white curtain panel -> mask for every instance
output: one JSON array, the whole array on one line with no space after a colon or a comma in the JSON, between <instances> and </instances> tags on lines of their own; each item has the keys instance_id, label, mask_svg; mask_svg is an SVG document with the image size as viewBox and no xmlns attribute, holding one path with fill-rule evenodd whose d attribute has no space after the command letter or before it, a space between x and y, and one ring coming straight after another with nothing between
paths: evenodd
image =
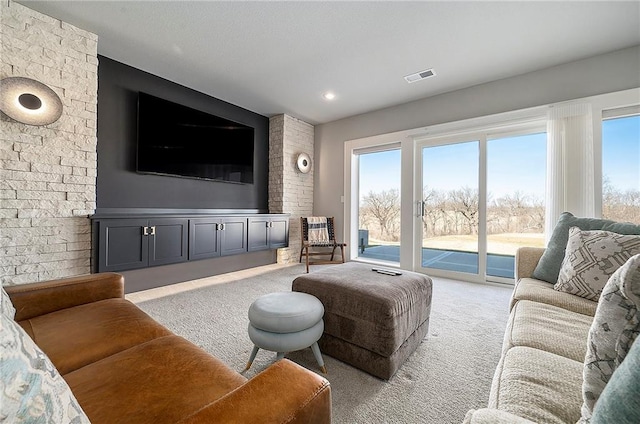
<instances>
[{"instance_id":1,"label":"white curtain panel","mask_svg":"<svg viewBox=\"0 0 640 424\"><path fill-rule=\"evenodd\" d=\"M551 234L559 216L562 212L567 211L581 217L593 217L595 213L594 191L595 187L594 176L594 165L593 125L591 105L583 103L555 105L548 110L547 133L548 138L547 151L546 208L545 231L547 242Z\"/></svg>"}]
</instances>

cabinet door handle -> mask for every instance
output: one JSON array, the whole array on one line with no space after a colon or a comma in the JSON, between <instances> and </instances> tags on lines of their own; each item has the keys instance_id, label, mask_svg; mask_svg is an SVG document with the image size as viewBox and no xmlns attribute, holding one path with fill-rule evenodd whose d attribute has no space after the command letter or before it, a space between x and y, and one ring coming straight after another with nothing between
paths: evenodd
<instances>
[{"instance_id":1,"label":"cabinet door handle","mask_svg":"<svg viewBox=\"0 0 640 424\"><path fill-rule=\"evenodd\" d=\"M219 230L224 231L225 227L224 229L224 224L222 223L220 224L219 225Z\"/></svg>"},{"instance_id":2,"label":"cabinet door handle","mask_svg":"<svg viewBox=\"0 0 640 424\"><path fill-rule=\"evenodd\" d=\"M154 226L150 227L150 229L151 230L149 234L153 236L155 236L156 232L156 228L157 227Z\"/></svg>"},{"instance_id":3,"label":"cabinet door handle","mask_svg":"<svg viewBox=\"0 0 640 424\"><path fill-rule=\"evenodd\" d=\"M149 234L149 227L145 226L143 227L142 228L143 232L143 236L148 236Z\"/></svg>"}]
</instances>

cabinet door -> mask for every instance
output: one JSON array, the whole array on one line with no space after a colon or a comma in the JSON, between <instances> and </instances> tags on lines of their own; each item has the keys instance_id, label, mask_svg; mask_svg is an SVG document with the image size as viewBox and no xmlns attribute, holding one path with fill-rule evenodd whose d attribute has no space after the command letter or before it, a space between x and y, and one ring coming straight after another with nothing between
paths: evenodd
<instances>
[{"instance_id":1,"label":"cabinet door","mask_svg":"<svg viewBox=\"0 0 640 424\"><path fill-rule=\"evenodd\" d=\"M256 251L269 249L269 225L270 219L262 217L248 218L249 227L248 234L248 251Z\"/></svg>"},{"instance_id":2,"label":"cabinet door","mask_svg":"<svg viewBox=\"0 0 640 424\"><path fill-rule=\"evenodd\" d=\"M272 218L269 229L270 248L282 248L288 246L288 218L284 217L282 218Z\"/></svg>"},{"instance_id":3,"label":"cabinet door","mask_svg":"<svg viewBox=\"0 0 640 424\"><path fill-rule=\"evenodd\" d=\"M220 242L220 251L222 256L243 253L247 252L247 217L226 217L221 219L222 228L219 232Z\"/></svg>"},{"instance_id":4,"label":"cabinet door","mask_svg":"<svg viewBox=\"0 0 640 424\"><path fill-rule=\"evenodd\" d=\"M155 219L149 220L149 225L151 229L151 234L149 237L149 257L148 266L154 266L183 262L187 260L187 256L188 248L187 243L188 237L188 219L182 218L166 218L162 219Z\"/></svg>"},{"instance_id":5,"label":"cabinet door","mask_svg":"<svg viewBox=\"0 0 640 424\"><path fill-rule=\"evenodd\" d=\"M98 272L121 271L146 267L148 263L148 237L143 235L143 230L148 221L145 219L107 219L99 221Z\"/></svg>"},{"instance_id":6,"label":"cabinet door","mask_svg":"<svg viewBox=\"0 0 640 424\"><path fill-rule=\"evenodd\" d=\"M220 247L219 225L221 220L217 218L200 218L198 219L191 219L189 223L190 228L189 237L189 260L195 260L221 256Z\"/></svg>"}]
</instances>

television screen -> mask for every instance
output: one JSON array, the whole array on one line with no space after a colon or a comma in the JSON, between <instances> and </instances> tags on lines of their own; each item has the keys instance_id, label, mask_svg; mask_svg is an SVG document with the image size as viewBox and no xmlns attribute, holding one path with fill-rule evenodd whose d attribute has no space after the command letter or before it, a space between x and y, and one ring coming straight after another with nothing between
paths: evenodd
<instances>
[{"instance_id":1,"label":"television screen","mask_svg":"<svg viewBox=\"0 0 640 424\"><path fill-rule=\"evenodd\" d=\"M138 98L137 172L241 183L253 183L254 128L241 124L144 93L140 92Z\"/></svg>"}]
</instances>

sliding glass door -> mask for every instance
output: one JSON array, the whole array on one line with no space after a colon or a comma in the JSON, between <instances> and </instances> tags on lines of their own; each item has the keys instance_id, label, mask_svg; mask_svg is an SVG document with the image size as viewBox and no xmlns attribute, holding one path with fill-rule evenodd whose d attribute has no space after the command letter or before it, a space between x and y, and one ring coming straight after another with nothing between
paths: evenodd
<instances>
[{"instance_id":1,"label":"sliding glass door","mask_svg":"<svg viewBox=\"0 0 640 424\"><path fill-rule=\"evenodd\" d=\"M420 263L423 268L439 269L470 274L478 274L479 270L478 254L479 214L479 140L421 148L422 202L420 206L421 222L421 248Z\"/></svg>"},{"instance_id":2,"label":"sliding glass door","mask_svg":"<svg viewBox=\"0 0 640 424\"><path fill-rule=\"evenodd\" d=\"M432 139L416 143L417 164L415 178L417 182L416 223L416 256L417 268L424 273L479 281L490 280L507 282L514 278L515 254L520 246L544 246L546 135L544 131L529 128L518 131L492 133L487 131L465 137Z\"/></svg>"}]
</instances>

